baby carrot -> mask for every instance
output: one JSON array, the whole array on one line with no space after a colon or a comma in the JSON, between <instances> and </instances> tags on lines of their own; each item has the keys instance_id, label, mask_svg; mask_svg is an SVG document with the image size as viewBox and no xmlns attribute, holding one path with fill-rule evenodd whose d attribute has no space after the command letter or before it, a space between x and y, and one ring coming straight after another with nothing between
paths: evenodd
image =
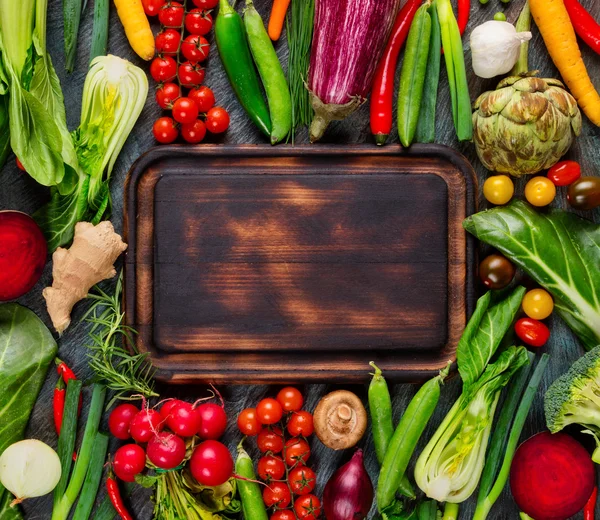
<instances>
[{"instance_id":1,"label":"baby carrot","mask_svg":"<svg viewBox=\"0 0 600 520\"><path fill-rule=\"evenodd\" d=\"M144 60L149 60L153 58L155 50L154 37L150 27L149 22L143 8L141 0L114 0L118 15L124 28L128 40L133 50Z\"/></svg>"},{"instance_id":2,"label":"baby carrot","mask_svg":"<svg viewBox=\"0 0 600 520\"><path fill-rule=\"evenodd\" d=\"M285 17L291 0L274 0L268 24L268 33L271 40L275 41L279 39L283 28Z\"/></svg>"}]
</instances>

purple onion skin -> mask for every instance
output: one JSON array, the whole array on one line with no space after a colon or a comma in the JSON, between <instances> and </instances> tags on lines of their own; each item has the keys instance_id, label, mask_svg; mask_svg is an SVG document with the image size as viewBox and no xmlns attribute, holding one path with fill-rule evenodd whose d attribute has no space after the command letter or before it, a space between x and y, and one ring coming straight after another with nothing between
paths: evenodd
<instances>
[{"instance_id":1,"label":"purple onion skin","mask_svg":"<svg viewBox=\"0 0 600 520\"><path fill-rule=\"evenodd\" d=\"M359 448L348 463L338 469L326 484L323 497L323 504L326 520L364 520L367 516L373 502L374 495L372 483L364 466L363 453Z\"/></svg>"},{"instance_id":2,"label":"purple onion skin","mask_svg":"<svg viewBox=\"0 0 600 520\"><path fill-rule=\"evenodd\" d=\"M309 89L325 104L346 104L356 97L365 100L370 90L375 70L389 37L401 0L315 0L315 23L309 71Z\"/></svg>"}]
</instances>

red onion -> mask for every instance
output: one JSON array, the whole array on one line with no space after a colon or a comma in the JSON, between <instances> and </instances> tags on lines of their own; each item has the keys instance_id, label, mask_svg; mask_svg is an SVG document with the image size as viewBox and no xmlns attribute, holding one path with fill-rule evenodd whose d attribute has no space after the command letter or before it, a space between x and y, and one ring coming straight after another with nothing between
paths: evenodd
<instances>
[{"instance_id":1,"label":"red onion","mask_svg":"<svg viewBox=\"0 0 600 520\"><path fill-rule=\"evenodd\" d=\"M310 129L311 143L320 139L330 121L343 119L359 107L365 100L371 88L374 74L379 60L389 37L401 0L315 0L315 24L309 71L309 88L311 92L311 103L316 113Z\"/></svg>"},{"instance_id":2,"label":"red onion","mask_svg":"<svg viewBox=\"0 0 600 520\"><path fill-rule=\"evenodd\" d=\"M324 491L323 502L326 520L362 520L366 518L373 502L373 487L363 461L363 452L359 448L348 463L338 469L328 482Z\"/></svg>"}]
</instances>

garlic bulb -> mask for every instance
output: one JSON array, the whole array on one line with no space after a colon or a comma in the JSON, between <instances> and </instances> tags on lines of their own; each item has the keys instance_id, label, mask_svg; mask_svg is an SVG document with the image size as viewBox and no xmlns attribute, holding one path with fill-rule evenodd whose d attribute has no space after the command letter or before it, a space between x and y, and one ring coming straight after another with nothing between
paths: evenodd
<instances>
[{"instance_id":1,"label":"garlic bulb","mask_svg":"<svg viewBox=\"0 0 600 520\"><path fill-rule=\"evenodd\" d=\"M28 498L43 496L53 491L60 479L62 471L59 457L53 449L39 440L30 439L14 443L5 450L0 457L0 481L4 487L10 491L16 498L11 505L17 504Z\"/></svg>"},{"instance_id":2,"label":"garlic bulb","mask_svg":"<svg viewBox=\"0 0 600 520\"><path fill-rule=\"evenodd\" d=\"M478 77L489 78L508 73L513 67L518 59L521 44L533 38L531 32L524 32L518 33L512 24L502 21L488 21L473 30L470 37L473 70Z\"/></svg>"}]
</instances>

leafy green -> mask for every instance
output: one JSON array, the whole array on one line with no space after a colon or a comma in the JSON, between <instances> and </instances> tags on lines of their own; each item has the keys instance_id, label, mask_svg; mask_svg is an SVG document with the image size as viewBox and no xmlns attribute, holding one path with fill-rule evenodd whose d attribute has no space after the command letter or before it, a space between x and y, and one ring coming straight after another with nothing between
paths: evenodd
<instances>
[{"instance_id":1,"label":"leafy green","mask_svg":"<svg viewBox=\"0 0 600 520\"><path fill-rule=\"evenodd\" d=\"M488 243L502 252L536 281L553 295L557 312L577 335L587 350L594 348L600 341L600 226L569 212L555 209L548 212L539 212L523 201L513 201L510 205L496 208L473 215L463 222L464 228L482 241Z\"/></svg>"},{"instance_id":2,"label":"leafy green","mask_svg":"<svg viewBox=\"0 0 600 520\"><path fill-rule=\"evenodd\" d=\"M506 298L492 305L492 293L488 292L479 299L474 313L463 333L457 348L457 360L461 377L466 391L475 383L482 373L496 351L502 339L510 327L519 309L526 289L519 286Z\"/></svg>"},{"instance_id":3,"label":"leafy green","mask_svg":"<svg viewBox=\"0 0 600 520\"><path fill-rule=\"evenodd\" d=\"M2 391L0 395L0 454L10 445L22 438L33 407L44 381L47 370L56 353L56 344L50 332L38 317L30 310L15 303L0 304L0 387ZM11 496L0 484L0 519L4 520L21 518L19 511L7 509Z\"/></svg>"}]
</instances>

